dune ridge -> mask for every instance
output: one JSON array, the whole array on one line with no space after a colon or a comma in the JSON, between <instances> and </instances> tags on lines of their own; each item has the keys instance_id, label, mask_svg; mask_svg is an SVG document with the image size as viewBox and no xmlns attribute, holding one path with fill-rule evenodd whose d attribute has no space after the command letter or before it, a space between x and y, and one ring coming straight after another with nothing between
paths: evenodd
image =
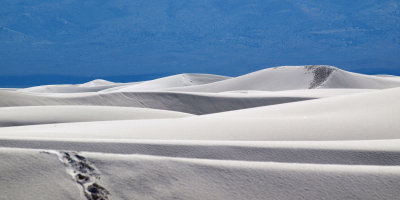
<instances>
[{"instance_id":1,"label":"dune ridge","mask_svg":"<svg viewBox=\"0 0 400 200\"><path fill-rule=\"evenodd\" d=\"M342 88L365 89L384 89L396 87L400 87L400 81L397 79L391 79L380 77L354 73L342 70L332 66L320 65L310 65L308 66L284 66L265 69L223 81L196 86L168 89L172 91L208 92L219 92L241 90L258 90L269 91L292 90L322 88Z\"/></svg>"}]
</instances>

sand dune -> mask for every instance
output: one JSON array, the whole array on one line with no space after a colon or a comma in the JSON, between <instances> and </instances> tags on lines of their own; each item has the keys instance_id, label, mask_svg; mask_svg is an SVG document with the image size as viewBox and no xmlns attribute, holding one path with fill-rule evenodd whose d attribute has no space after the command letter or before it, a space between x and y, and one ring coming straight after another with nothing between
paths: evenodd
<instances>
[{"instance_id":1,"label":"sand dune","mask_svg":"<svg viewBox=\"0 0 400 200\"><path fill-rule=\"evenodd\" d=\"M40 150L9 148L0 148L0 159L8 162L1 162L0 167L4 173L0 182L0 186L7 189L1 195L7 199L22 199L38 190L44 191L34 196L43 199L84 199L84 194L92 194L93 190L83 190L94 186L102 191L101 195L115 199L132 199L136 198L147 199L179 198L196 199L264 199L272 196L278 199L317 199L322 196L326 199L346 199L349 195L357 199L396 199L399 193L400 170L398 166L399 154L398 144L391 141L346 142L349 148L362 148L358 151L349 150L340 142L316 144L311 142L305 142L288 144L280 143L230 145L199 145L194 143L187 145L151 145L130 144L126 154L82 152L64 150ZM79 173L90 180L96 180L96 184L80 185L75 173ZM85 147L92 150L91 144L99 147L103 144L119 149L120 143L102 143L94 142ZM381 147L391 143L394 148L388 151ZM75 148L69 145L53 147L52 149ZM153 152L158 151L166 156L148 156ZM63 159L66 154L74 163ZM74 166L83 166L77 169L73 172ZM80 149L86 145L75 145ZM300 145L309 149L298 149Z\"/></svg>"},{"instance_id":2,"label":"sand dune","mask_svg":"<svg viewBox=\"0 0 400 200\"><path fill-rule=\"evenodd\" d=\"M183 74L137 83L114 83L103 80L97 80L83 84L42 86L18 90L0 90L0 127L0 140L0 199L217 199L396 199L400 194L400 105L400 78L393 76L376 76L351 73L329 66L285 66L256 72L233 78L199 74Z\"/></svg>"},{"instance_id":3,"label":"sand dune","mask_svg":"<svg viewBox=\"0 0 400 200\"><path fill-rule=\"evenodd\" d=\"M143 82L138 84L125 86L124 87L120 87L116 89L112 88L112 89L105 90L102 92L107 92L111 91L122 92L143 91L152 90L159 90L177 87L184 87L189 86L206 84L220 81L230 79L230 77L216 75L208 74L179 74L162 78Z\"/></svg>"},{"instance_id":4,"label":"sand dune","mask_svg":"<svg viewBox=\"0 0 400 200\"><path fill-rule=\"evenodd\" d=\"M99 165L95 166L104 172L104 186L117 196L132 198L145 198L150 195L153 199L171 198L198 199L298 199L302 200L323 198L327 199L345 199L351 197L357 199L396 199L400 192L395 189L399 186L400 172L398 167L390 166L366 166L332 165L306 164L263 162L225 161L215 160L186 159L131 155L121 156L90 154L83 155ZM136 166L135 173L123 173L118 176L112 176L128 166ZM130 183L129 185L119 184L106 184L111 183ZM130 181L139 179L142 181Z\"/></svg>"},{"instance_id":5,"label":"sand dune","mask_svg":"<svg viewBox=\"0 0 400 200\"><path fill-rule=\"evenodd\" d=\"M382 89L396 87L400 87L400 78L395 76L375 76L359 74L346 71L331 66L319 65L311 66L285 66L265 69L241 76L232 78L228 77L209 74L180 74L148 81L127 83L114 83L109 81L98 79L84 84L68 85L49 85L32 87L18 90L22 92L43 93L71 93L94 92L135 92L167 90L172 91L201 92L220 92L244 90L267 91L296 90L321 88L334 88L373 89Z\"/></svg>"},{"instance_id":6,"label":"sand dune","mask_svg":"<svg viewBox=\"0 0 400 200\"><path fill-rule=\"evenodd\" d=\"M108 86L118 84L120 83L116 83L109 81L101 79L96 79L82 84L80 84L77 86L84 87L89 87L104 86Z\"/></svg>"},{"instance_id":7,"label":"sand dune","mask_svg":"<svg viewBox=\"0 0 400 200\"><path fill-rule=\"evenodd\" d=\"M84 123L62 124L55 126L42 125L25 127L5 128L0 129L0 133L2 137L59 138L84 138L125 139L155 139L196 140L251 140L255 141L266 140L351 140L374 139L395 139L399 137L400 129L399 121L400 109L398 102L400 95L400 88L321 99L242 110L179 119L145 120L102 122L90 122ZM108 135L111 130L114 135Z\"/></svg>"},{"instance_id":8,"label":"sand dune","mask_svg":"<svg viewBox=\"0 0 400 200\"><path fill-rule=\"evenodd\" d=\"M288 95L260 94L256 95L238 94L217 94L170 92L130 92L98 93L50 94L42 95L9 91L0 91L0 106L4 107L27 106L65 105L87 105L110 106L137 107L149 108L176 111L194 114L205 114L261 106L300 101L318 98L316 94L308 96L306 95Z\"/></svg>"},{"instance_id":9,"label":"sand dune","mask_svg":"<svg viewBox=\"0 0 400 200\"><path fill-rule=\"evenodd\" d=\"M148 108L130 108L122 107L100 106L31 106L25 107L0 107L0 127L15 126L27 125L46 124L93 121L127 120L128 119L152 119L183 117L191 116L190 114L171 111L150 109Z\"/></svg>"},{"instance_id":10,"label":"sand dune","mask_svg":"<svg viewBox=\"0 0 400 200\"><path fill-rule=\"evenodd\" d=\"M382 89L396 87L400 87L400 81L397 79L391 79L374 76L363 75L349 72L331 66L317 65L312 66L286 66L273 68L269 68L223 81L203 85L168 89L175 91L208 92L218 92L242 90L264 90L269 91L292 90L323 88L343 88L366 89Z\"/></svg>"},{"instance_id":11,"label":"sand dune","mask_svg":"<svg viewBox=\"0 0 400 200\"><path fill-rule=\"evenodd\" d=\"M95 92L100 92L98 91L109 92L114 91L121 92L140 91L153 90L157 90L171 88L205 84L228 79L231 77L208 74L179 74L175 75L148 81L127 83L116 83L105 80L99 79L94 80L86 83L80 84L49 85L38 86L17 90L22 92L39 93L72 93Z\"/></svg>"},{"instance_id":12,"label":"sand dune","mask_svg":"<svg viewBox=\"0 0 400 200\"><path fill-rule=\"evenodd\" d=\"M0 139L0 145L3 147L14 148L45 149L50 149L60 151L93 152L116 154L138 154L168 157L193 158L206 159L272 162L322 164L332 164L390 166L395 166L400 164L400 152L399 139L383 140L359 140L337 141L213 141L207 140L203 141L195 140L148 140L106 139L67 139L63 138L58 140L44 140L36 139L32 140L14 139Z\"/></svg>"},{"instance_id":13,"label":"sand dune","mask_svg":"<svg viewBox=\"0 0 400 200\"><path fill-rule=\"evenodd\" d=\"M40 93L73 93L92 92L96 92L107 89L120 86L127 85L136 84L134 83L114 83L109 81L98 79L82 84L75 84L53 85L48 85L38 86L22 89L16 90L19 91L23 92Z\"/></svg>"}]
</instances>

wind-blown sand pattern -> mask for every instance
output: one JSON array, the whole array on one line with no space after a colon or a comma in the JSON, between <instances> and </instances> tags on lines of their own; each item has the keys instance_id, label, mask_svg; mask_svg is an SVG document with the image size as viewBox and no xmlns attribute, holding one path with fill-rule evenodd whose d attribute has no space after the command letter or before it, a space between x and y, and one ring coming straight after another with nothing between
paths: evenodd
<instances>
[{"instance_id":1,"label":"wind-blown sand pattern","mask_svg":"<svg viewBox=\"0 0 400 200\"><path fill-rule=\"evenodd\" d=\"M321 199L397 199L400 195L400 78L393 76L376 76L351 73L332 66L315 65L311 66L286 66L267 69L236 77L230 77L202 74L183 74L137 83L115 83L103 80L96 80L85 84L40 86L22 89L5 89L0 91L0 199L155 199Z\"/></svg>"}]
</instances>

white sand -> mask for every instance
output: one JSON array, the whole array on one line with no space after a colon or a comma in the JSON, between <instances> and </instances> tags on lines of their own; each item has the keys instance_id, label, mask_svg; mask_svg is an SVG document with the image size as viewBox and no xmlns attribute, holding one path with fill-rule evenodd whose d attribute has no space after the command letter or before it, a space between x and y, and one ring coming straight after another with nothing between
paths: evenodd
<instances>
[{"instance_id":1,"label":"white sand","mask_svg":"<svg viewBox=\"0 0 400 200\"><path fill-rule=\"evenodd\" d=\"M304 95L289 94L285 95L263 94L255 95L239 93L235 94L195 93L173 92L122 92L100 93L93 93L51 94L25 93L10 91L0 91L0 102L0 106L5 107L28 106L66 105L86 105L109 106L138 107L177 111L195 114L205 114L246 108L284 103L300 101L318 98L318 95L310 94L310 96Z\"/></svg>"},{"instance_id":2,"label":"white sand","mask_svg":"<svg viewBox=\"0 0 400 200\"><path fill-rule=\"evenodd\" d=\"M361 75L326 66L308 67L287 67L263 70L239 77L231 78L208 75L183 74L139 83L115 83L99 80L80 85L66 86L41 86L20 91L0 90L0 124L7 127L0 127L0 199L93 199L92 195L110 199L308 199L397 199L400 194L400 78L392 76L388 77ZM198 116L185 113L204 114Z\"/></svg>"},{"instance_id":3,"label":"white sand","mask_svg":"<svg viewBox=\"0 0 400 200\"><path fill-rule=\"evenodd\" d=\"M400 87L400 79L391 78L393 79L353 73L329 66L316 66L312 67L302 66L282 66L284 67L271 68L265 69L241 76L226 80L213 83L196 86L169 89L173 91L209 92L218 92L242 90L263 90L270 91L293 90L316 88L343 88L366 89L380 89L396 87Z\"/></svg>"},{"instance_id":4,"label":"white sand","mask_svg":"<svg viewBox=\"0 0 400 200\"><path fill-rule=\"evenodd\" d=\"M248 109L180 119L166 119L121 121L89 122L81 123L4 128L0 129L0 136L5 137L61 138L70 138L143 139L208 140L252 140L256 141L265 140L351 140L374 139L395 139L400 137L400 105L397 101L400 97L400 88L379 91L292 103ZM112 130L113 134L109 134Z\"/></svg>"},{"instance_id":5,"label":"white sand","mask_svg":"<svg viewBox=\"0 0 400 200\"><path fill-rule=\"evenodd\" d=\"M19 107L0 107L0 127L13 126L45 124L93 121L101 121L143 119L147 119L174 118L192 116L191 114L177 112L173 111L159 110L144 108L118 107L106 106L23 106Z\"/></svg>"},{"instance_id":6,"label":"white sand","mask_svg":"<svg viewBox=\"0 0 400 200\"><path fill-rule=\"evenodd\" d=\"M111 88L102 92L108 92L112 91L121 92L144 91L153 90L159 90L177 87L184 87L188 86L199 85L216 82L230 79L230 77L216 75L208 74L179 74L162 78L149 81L145 81L141 83L117 88Z\"/></svg>"}]
</instances>

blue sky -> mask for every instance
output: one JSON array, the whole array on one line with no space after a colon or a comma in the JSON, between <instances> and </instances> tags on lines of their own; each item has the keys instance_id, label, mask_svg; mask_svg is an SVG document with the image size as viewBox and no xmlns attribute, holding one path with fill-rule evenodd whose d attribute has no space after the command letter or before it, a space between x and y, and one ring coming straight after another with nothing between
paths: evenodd
<instances>
[{"instance_id":1,"label":"blue sky","mask_svg":"<svg viewBox=\"0 0 400 200\"><path fill-rule=\"evenodd\" d=\"M110 77L157 74L171 74L189 72L211 73L235 76L268 67L283 65L326 64L333 65L351 71L370 74L379 73L400 74L400 0L339 0L331 1L309 0L231 0L224 1L208 0L145 0L141 1L127 0L57 0L1 0L0 5L0 76L60 75L65 76Z\"/></svg>"}]
</instances>

